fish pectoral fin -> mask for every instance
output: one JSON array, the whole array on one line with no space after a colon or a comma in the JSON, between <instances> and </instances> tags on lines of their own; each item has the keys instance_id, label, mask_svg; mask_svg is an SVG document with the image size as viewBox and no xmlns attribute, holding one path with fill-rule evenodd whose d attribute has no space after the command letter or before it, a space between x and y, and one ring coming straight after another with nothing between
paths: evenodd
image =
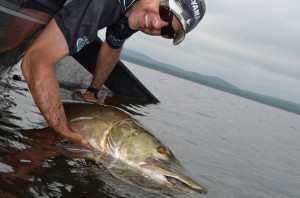
<instances>
[{"instance_id":1,"label":"fish pectoral fin","mask_svg":"<svg viewBox=\"0 0 300 198\"><path fill-rule=\"evenodd\" d=\"M103 153L99 150L91 150L79 148L64 148L65 152L66 151L65 155L69 157L76 158L74 157L84 158L88 158L92 159L96 157L97 156L101 155Z\"/></svg>"},{"instance_id":2,"label":"fish pectoral fin","mask_svg":"<svg viewBox=\"0 0 300 198\"><path fill-rule=\"evenodd\" d=\"M91 150L79 148L64 148L65 151L70 152L85 153L91 153L94 151Z\"/></svg>"}]
</instances>

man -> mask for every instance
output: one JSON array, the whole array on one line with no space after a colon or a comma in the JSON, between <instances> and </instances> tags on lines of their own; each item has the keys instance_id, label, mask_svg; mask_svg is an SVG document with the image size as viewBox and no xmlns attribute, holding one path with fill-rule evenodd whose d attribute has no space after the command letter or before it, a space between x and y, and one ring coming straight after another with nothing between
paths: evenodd
<instances>
[{"instance_id":1,"label":"man","mask_svg":"<svg viewBox=\"0 0 300 198\"><path fill-rule=\"evenodd\" d=\"M107 27L106 39L101 48L98 55L97 63L92 81L89 88L83 95L84 99L88 101L96 101L96 93L101 87L118 61L125 40L137 31L141 31L150 35L160 35L166 38L173 38L173 45L178 45L184 38L186 33L192 30L199 22L202 18L205 12L205 5L204 0L121 0L74 0L55 14L43 31L27 51L23 59L21 67L26 80L34 100L50 127L63 135L87 145L87 141L80 135L72 132L68 124L60 98L59 87L54 71L53 66L56 62L68 55L71 55L79 51L87 44L94 40L97 36L97 30Z\"/></svg>"}]
</instances>

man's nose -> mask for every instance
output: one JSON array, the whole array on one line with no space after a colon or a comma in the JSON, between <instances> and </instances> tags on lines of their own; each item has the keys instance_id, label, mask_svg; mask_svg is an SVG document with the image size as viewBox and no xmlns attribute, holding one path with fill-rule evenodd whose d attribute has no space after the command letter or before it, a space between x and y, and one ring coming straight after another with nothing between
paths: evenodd
<instances>
[{"instance_id":1,"label":"man's nose","mask_svg":"<svg viewBox=\"0 0 300 198\"><path fill-rule=\"evenodd\" d=\"M159 30L164 27L168 25L168 22L166 22L160 19L158 19L154 25L154 28L158 30Z\"/></svg>"}]
</instances>

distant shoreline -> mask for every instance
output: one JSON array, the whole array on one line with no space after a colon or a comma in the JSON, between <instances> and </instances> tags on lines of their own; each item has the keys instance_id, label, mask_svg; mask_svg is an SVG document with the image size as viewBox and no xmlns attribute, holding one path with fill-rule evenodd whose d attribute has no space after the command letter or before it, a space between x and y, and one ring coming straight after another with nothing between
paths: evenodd
<instances>
[{"instance_id":1,"label":"distant shoreline","mask_svg":"<svg viewBox=\"0 0 300 198\"><path fill-rule=\"evenodd\" d=\"M229 93L261 103L284 110L293 113L300 115L300 104L285 100L269 96L264 95L241 89L231 84L224 80L217 77L201 75L201 74L194 72L186 71L172 65L160 62L153 59L145 55L125 48L121 55L121 59L127 61L152 69L188 80L197 83L213 88L224 91Z\"/></svg>"}]
</instances>

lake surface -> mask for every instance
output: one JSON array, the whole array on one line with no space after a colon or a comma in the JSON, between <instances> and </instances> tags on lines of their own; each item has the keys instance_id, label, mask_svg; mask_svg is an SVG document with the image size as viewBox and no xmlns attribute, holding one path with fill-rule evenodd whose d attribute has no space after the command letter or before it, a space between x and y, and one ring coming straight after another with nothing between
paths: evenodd
<instances>
[{"instance_id":1,"label":"lake surface","mask_svg":"<svg viewBox=\"0 0 300 198\"><path fill-rule=\"evenodd\" d=\"M300 116L191 82L129 63L125 63L143 83L161 102L157 104L144 105L138 104L116 104L129 112L157 137L170 147L175 155L198 182L207 188L210 193L198 197L217 198L300 198ZM102 166L91 161L79 158L71 158L59 152L58 145L65 139L46 127L45 121L34 104L26 84L21 81L12 80L10 73L9 78L3 79L0 83L1 94L0 100L0 195L11 197L148 197L165 197L155 193L149 192L124 183L111 177ZM62 88L62 99L71 99L71 90ZM16 69L15 73L21 72Z\"/></svg>"}]
</instances>

